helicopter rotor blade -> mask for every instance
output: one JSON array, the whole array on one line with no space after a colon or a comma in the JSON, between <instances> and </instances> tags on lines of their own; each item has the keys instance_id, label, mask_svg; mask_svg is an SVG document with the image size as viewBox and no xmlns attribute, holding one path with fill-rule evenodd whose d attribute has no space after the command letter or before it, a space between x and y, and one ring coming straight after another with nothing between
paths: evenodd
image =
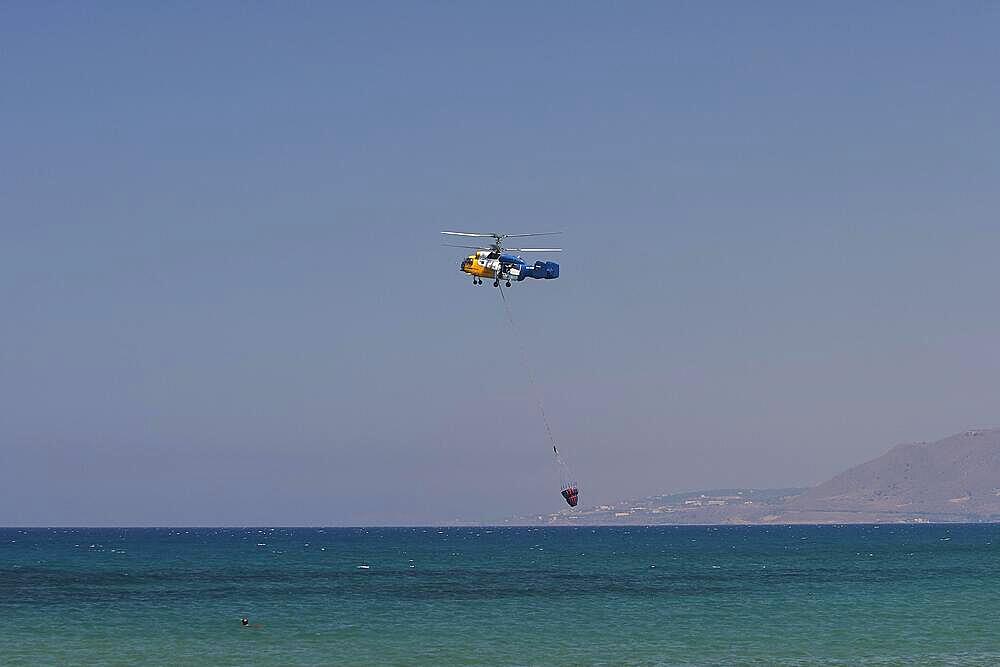
<instances>
[{"instance_id":1,"label":"helicopter rotor blade","mask_svg":"<svg viewBox=\"0 0 1000 667\"><path fill-rule=\"evenodd\" d=\"M443 231L439 233L447 235L461 236L468 237L490 238L494 238L497 236L494 234L470 233L466 232L446 231Z\"/></svg>"},{"instance_id":2,"label":"helicopter rotor blade","mask_svg":"<svg viewBox=\"0 0 1000 667\"><path fill-rule=\"evenodd\" d=\"M485 248L481 246L460 245L456 244L442 244L442 246L447 247L462 248L466 249L483 250L487 250L490 248Z\"/></svg>"},{"instance_id":3,"label":"helicopter rotor blade","mask_svg":"<svg viewBox=\"0 0 1000 667\"><path fill-rule=\"evenodd\" d=\"M504 249L510 251L523 252L560 252L564 249L558 248L506 248Z\"/></svg>"},{"instance_id":4,"label":"helicopter rotor blade","mask_svg":"<svg viewBox=\"0 0 1000 667\"><path fill-rule=\"evenodd\" d=\"M542 236L557 235L562 234L561 230L556 232L536 233L514 234L509 234L503 235L507 238L525 237Z\"/></svg>"}]
</instances>

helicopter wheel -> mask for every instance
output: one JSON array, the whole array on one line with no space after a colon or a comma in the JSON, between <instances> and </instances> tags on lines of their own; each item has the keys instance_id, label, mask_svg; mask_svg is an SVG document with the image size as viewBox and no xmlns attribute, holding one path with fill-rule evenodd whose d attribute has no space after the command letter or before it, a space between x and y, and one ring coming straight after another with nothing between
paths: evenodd
<instances>
[{"instance_id":1,"label":"helicopter wheel","mask_svg":"<svg viewBox=\"0 0 1000 667\"><path fill-rule=\"evenodd\" d=\"M495 280L493 284L494 287L499 287L499 280Z\"/></svg>"},{"instance_id":2,"label":"helicopter wheel","mask_svg":"<svg viewBox=\"0 0 1000 667\"><path fill-rule=\"evenodd\" d=\"M511 286L510 280L506 282L506 287L510 288Z\"/></svg>"}]
</instances>

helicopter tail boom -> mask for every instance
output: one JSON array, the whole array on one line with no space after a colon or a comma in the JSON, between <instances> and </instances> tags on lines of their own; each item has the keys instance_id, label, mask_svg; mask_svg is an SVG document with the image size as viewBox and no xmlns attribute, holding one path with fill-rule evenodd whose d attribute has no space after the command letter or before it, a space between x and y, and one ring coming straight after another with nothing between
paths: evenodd
<instances>
[{"instance_id":1,"label":"helicopter tail boom","mask_svg":"<svg viewBox=\"0 0 1000 667\"><path fill-rule=\"evenodd\" d=\"M536 261L533 266L522 269L521 274L522 278L549 279L554 279L559 277L559 263L548 261Z\"/></svg>"}]
</instances>

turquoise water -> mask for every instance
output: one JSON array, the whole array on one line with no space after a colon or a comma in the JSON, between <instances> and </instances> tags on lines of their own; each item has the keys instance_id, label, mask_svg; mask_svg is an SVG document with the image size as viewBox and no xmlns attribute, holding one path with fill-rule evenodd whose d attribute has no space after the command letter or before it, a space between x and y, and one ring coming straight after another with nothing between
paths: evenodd
<instances>
[{"instance_id":1,"label":"turquoise water","mask_svg":"<svg viewBox=\"0 0 1000 667\"><path fill-rule=\"evenodd\" d=\"M347 529L0 529L0 661L4 664L141 664L658 665L992 665L1000 662L1000 525L951 526ZM245 614L256 627L242 628L238 619Z\"/></svg>"}]
</instances>

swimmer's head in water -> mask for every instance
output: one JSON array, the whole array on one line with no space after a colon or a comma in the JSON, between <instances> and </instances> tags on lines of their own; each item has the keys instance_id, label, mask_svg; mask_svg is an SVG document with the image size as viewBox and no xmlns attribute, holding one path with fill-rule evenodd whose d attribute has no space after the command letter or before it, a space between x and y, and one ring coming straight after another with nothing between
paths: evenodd
<instances>
[{"instance_id":1,"label":"swimmer's head in water","mask_svg":"<svg viewBox=\"0 0 1000 667\"><path fill-rule=\"evenodd\" d=\"M245 626L249 625L249 621L247 617L243 617L241 620L241 624L244 626Z\"/></svg>"}]
</instances>

